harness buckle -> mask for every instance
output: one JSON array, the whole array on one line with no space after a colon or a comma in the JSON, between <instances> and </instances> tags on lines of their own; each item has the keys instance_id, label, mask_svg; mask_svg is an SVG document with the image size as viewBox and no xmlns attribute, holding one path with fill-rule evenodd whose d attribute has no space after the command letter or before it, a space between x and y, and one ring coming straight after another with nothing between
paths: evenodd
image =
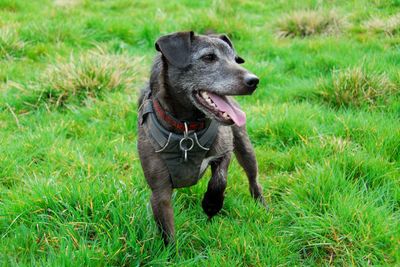
<instances>
[{"instance_id":1,"label":"harness buckle","mask_svg":"<svg viewBox=\"0 0 400 267\"><path fill-rule=\"evenodd\" d=\"M187 152L193 149L194 145L194 141L193 140L188 134L188 127L186 122L184 122L185 130L183 138L180 140L179 145L180 148L183 153L183 157L185 162L187 162Z\"/></svg>"}]
</instances>

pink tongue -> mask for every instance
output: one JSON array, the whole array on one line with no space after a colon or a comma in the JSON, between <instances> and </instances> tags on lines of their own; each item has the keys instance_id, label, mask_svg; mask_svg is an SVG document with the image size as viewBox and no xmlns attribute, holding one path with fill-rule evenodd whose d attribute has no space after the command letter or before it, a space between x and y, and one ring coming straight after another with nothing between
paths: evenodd
<instances>
[{"instance_id":1,"label":"pink tongue","mask_svg":"<svg viewBox=\"0 0 400 267\"><path fill-rule=\"evenodd\" d=\"M237 106L233 103L232 103L227 99L225 99L218 95L208 92L208 95L217 106L218 110L222 111L227 113L236 125L240 127L244 125L246 121L246 114Z\"/></svg>"}]
</instances>

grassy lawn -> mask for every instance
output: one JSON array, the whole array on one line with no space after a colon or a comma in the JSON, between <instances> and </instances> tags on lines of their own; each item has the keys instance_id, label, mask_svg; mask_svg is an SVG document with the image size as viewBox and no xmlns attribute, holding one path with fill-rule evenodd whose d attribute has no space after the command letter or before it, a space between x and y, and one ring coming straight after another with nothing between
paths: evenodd
<instances>
[{"instance_id":1,"label":"grassy lawn","mask_svg":"<svg viewBox=\"0 0 400 267\"><path fill-rule=\"evenodd\" d=\"M250 1L242 0L220 1L42 0L0 0L0 266L125 266L243 266L400 265L400 2L396 0L348 1ZM236 161L230 166L225 205L222 212L209 223L200 206L208 181L209 173L195 186L175 191L173 198L176 229L176 245L164 248L148 203L150 192L144 179L136 149L137 113L136 101L139 90L147 81L152 60L155 54L154 41L162 34L191 29L199 33L210 31L227 33L246 62L244 66L262 78L258 90L250 97L237 97L248 117L247 127L256 150L260 168L260 180L271 209L267 212L250 198L247 179Z\"/></svg>"}]
</instances>

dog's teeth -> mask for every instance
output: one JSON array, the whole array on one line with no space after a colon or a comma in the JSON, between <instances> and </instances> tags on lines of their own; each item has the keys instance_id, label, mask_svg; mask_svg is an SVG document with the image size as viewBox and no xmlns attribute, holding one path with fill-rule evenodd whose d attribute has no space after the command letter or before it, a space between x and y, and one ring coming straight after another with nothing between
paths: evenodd
<instances>
[{"instance_id":1,"label":"dog's teeth","mask_svg":"<svg viewBox=\"0 0 400 267\"><path fill-rule=\"evenodd\" d=\"M203 92L202 90L201 95L205 100L209 99L208 93L204 91Z\"/></svg>"},{"instance_id":2,"label":"dog's teeth","mask_svg":"<svg viewBox=\"0 0 400 267\"><path fill-rule=\"evenodd\" d=\"M222 115L223 118L226 119L230 119L230 116L225 112L223 112Z\"/></svg>"},{"instance_id":3,"label":"dog's teeth","mask_svg":"<svg viewBox=\"0 0 400 267\"><path fill-rule=\"evenodd\" d=\"M209 96L207 92L203 91L200 93L204 100L205 99L209 104L210 102L210 100L212 104L213 102Z\"/></svg>"}]
</instances>

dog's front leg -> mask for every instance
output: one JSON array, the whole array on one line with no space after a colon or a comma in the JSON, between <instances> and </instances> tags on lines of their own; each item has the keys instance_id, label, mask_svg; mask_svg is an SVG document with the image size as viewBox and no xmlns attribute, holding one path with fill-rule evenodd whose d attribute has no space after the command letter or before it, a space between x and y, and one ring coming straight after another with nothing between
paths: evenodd
<instances>
[{"instance_id":1,"label":"dog's front leg","mask_svg":"<svg viewBox=\"0 0 400 267\"><path fill-rule=\"evenodd\" d=\"M166 245L174 241L174 221L172 205L171 204L172 189L169 185L168 187L163 187L152 191L151 202L153 212L155 220L162 234L164 242Z\"/></svg>"},{"instance_id":2,"label":"dog's front leg","mask_svg":"<svg viewBox=\"0 0 400 267\"><path fill-rule=\"evenodd\" d=\"M171 182L169 178L169 173L167 168L159 155L155 153L151 144L147 136L143 131L143 128L139 128L138 149L144 174L152 192L151 199L151 204L155 221L162 234L165 244L171 243L174 239L174 225L173 210L171 204L172 191L173 191Z\"/></svg>"},{"instance_id":3,"label":"dog's front leg","mask_svg":"<svg viewBox=\"0 0 400 267\"><path fill-rule=\"evenodd\" d=\"M202 203L202 207L204 211L210 219L222 209L224 198L224 192L226 187L227 181L227 172L231 157L230 152L223 157L215 161L211 162L212 176L208 184L208 188L204 196Z\"/></svg>"},{"instance_id":4,"label":"dog's front leg","mask_svg":"<svg viewBox=\"0 0 400 267\"><path fill-rule=\"evenodd\" d=\"M258 181L258 166L255 153L253 146L250 141L247 131L245 127L237 127L233 127L235 154L236 158L246 173L249 181L250 193L252 197L260 202L267 208L267 205L262 193L262 188Z\"/></svg>"}]
</instances>

